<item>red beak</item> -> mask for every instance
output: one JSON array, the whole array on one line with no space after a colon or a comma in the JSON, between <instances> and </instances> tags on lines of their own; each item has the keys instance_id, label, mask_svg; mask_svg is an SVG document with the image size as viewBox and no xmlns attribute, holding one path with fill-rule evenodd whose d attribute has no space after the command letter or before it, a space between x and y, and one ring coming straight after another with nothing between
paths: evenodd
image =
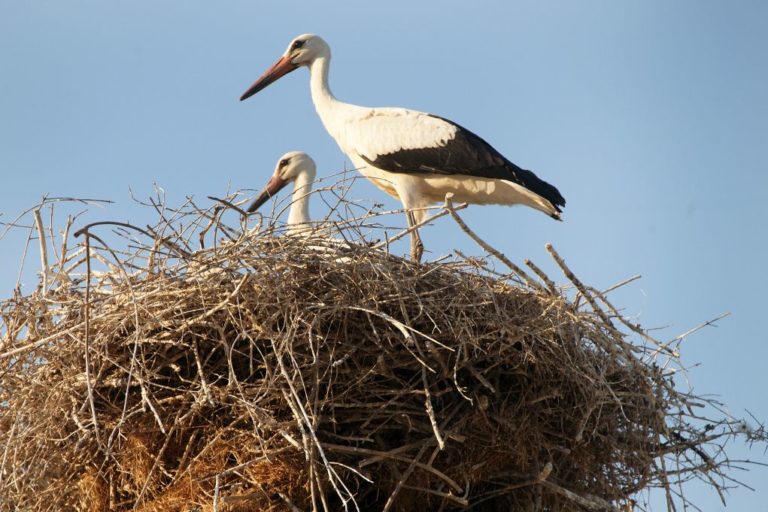
<instances>
[{"instance_id":1,"label":"red beak","mask_svg":"<svg viewBox=\"0 0 768 512\"><path fill-rule=\"evenodd\" d=\"M240 102L255 94L283 76L297 69L299 66L291 62L291 60L287 57L283 56L268 69L258 80L253 83L245 93L240 98Z\"/></svg>"},{"instance_id":2,"label":"red beak","mask_svg":"<svg viewBox=\"0 0 768 512\"><path fill-rule=\"evenodd\" d=\"M273 175L262 192L251 204L248 208L246 212L251 213L257 210L261 206L271 197L281 190L288 182L280 179L279 177Z\"/></svg>"}]
</instances>

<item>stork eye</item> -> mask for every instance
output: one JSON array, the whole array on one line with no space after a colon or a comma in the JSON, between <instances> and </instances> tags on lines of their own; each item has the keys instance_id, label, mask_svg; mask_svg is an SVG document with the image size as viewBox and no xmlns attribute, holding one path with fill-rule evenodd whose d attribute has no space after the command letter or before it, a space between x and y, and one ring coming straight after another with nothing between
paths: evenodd
<instances>
[{"instance_id":1,"label":"stork eye","mask_svg":"<svg viewBox=\"0 0 768 512\"><path fill-rule=\"evenodd\" d=\"M298 40L293 42L291 49L294 50L298 49L303 47L305 43L306 42L302 40Z\"/></svg>"},{"instance_id":2,"label":"stork eye","mask_svg":"<svg viewBox=\"0 0 768 512\"><path fill-rule=\"evenodd\" d=\"M288 159L282 159L279 163L279 167L285 167L288 163Z\"/></svg>"}]
</instances>

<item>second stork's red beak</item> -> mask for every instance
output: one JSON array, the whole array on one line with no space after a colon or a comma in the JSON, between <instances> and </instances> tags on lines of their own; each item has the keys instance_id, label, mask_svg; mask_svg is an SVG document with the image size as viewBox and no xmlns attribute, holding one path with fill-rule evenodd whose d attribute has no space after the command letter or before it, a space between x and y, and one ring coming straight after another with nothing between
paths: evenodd
<instances>
[{"instance_id":1,"label":"second stork's red beak","mask_svg":"<svg viewBox=\"0 0 768 512\"><path fill-rule=\"evenodd\" d=\"M283 56L276 62L256 81L251 85L245 93L240 98L240 102L246 99L260 91L283 76L298 68L299 66L291 62L290 58Z\"/></svg>"},{"instance_id":2,"label":"second stork's red beak","mask_svg":"<svg viewBox=\"0 0 768 512\"><path fill-rule=\"evenodd\" d=\"M246 212L251 213L255 211L260 207L271 197L278 193L288 182L276 176L272 176L262 192L251 204L248 208Z\"/></svg>"}]
</instances>

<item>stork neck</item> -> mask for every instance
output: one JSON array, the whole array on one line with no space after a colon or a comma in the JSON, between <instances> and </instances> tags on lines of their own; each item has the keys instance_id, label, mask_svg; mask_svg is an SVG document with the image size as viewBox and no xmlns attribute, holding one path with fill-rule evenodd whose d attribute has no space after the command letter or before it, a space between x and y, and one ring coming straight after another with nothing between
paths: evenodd
<instances>
[{"instance_id":1,"label":"stork neck","mask_svg":"<svg viewBox=\"0 0 768 512\"><path fill-rule=\"evenodd\" d=\"M288 218L289 231L301 224L305 224L309 222L309 195L312 189L312 180L304 174L300 174L296 179L292 195L292 202Z\"/></svg>"},{"instance_id":2,"label":"stork neck","mask_svg":"<svg viewBox=\"0 0 768 512\"><path fill-rule=\"evenodd\" d=\"M328 83L328 79L330 63L330 55L319 57L313 61L309 68L310 74L310 84L312 99L316 109L323 123L329 131L332 125L333 116L332 112L336 110L340 103L335 97L331 91Z\"/></svg>"}]
</instances>

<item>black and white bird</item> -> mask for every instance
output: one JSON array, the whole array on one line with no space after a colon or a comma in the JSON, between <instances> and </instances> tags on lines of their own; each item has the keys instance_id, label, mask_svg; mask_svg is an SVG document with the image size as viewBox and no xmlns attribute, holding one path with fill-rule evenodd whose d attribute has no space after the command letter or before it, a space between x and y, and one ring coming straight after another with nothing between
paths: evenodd
<instances>
[{"instance_id":1,"label":"black and white bird","mask_svg":"<svg viewBox=\"0 0 768 512\"><path fill-rule=\"evenodd\" d=\"M401 201L408 214L409 228L422 222L428 206L442 201L450 191L457 201L478 204L526 205L541 211L558 220L566 201L554 186L512 163L480 137L459 125L436 115L399 108L371 108L347 104L336 99L329 88L328 78L331 53L329 45L318 35L304 34L293 39L284 53L241 97L241 102L302 65L309 68L312 100L324 126L360 172L380 188ZM419 261L424 249L418 231L414 229L411 239L411 256Z\"/></svg>"},{"instance_id":2,"label":"black and white bird","mask_svg":"<svg viewBox=\"0 0 768 512\"><path fill-rule=\"evenodd\" d=\"M273 174L260 194L250 205L247 210L248 214L254 212L289 183L293 182L294 186L287 223L289 234L309 234L312 230L309 214L309 202L316 173L316 165L313 159L306 153L299 151L293 151L285 154L278 160Z\"/></svg>"}]
</instances>

